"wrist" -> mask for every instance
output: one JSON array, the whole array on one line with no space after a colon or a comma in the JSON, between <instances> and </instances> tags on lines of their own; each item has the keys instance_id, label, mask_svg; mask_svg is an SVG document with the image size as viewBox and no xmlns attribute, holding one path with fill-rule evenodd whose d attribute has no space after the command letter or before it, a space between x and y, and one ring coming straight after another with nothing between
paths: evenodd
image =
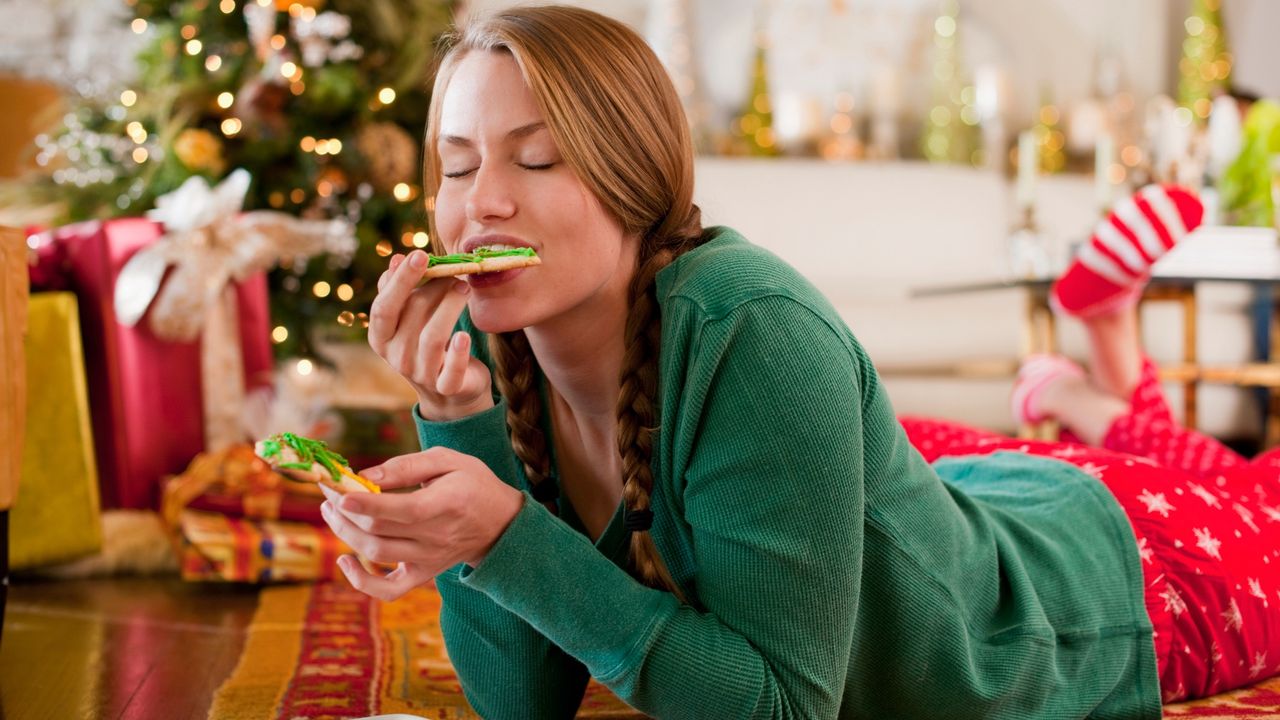
<instances>
[{"instance_id":1,"label":"wrist","mask_svg":"<svg viewBox=\"0 0 1280 720\"><path fill-rule=\"evenodd\" d=\"M419 393L418 414L423 420L430 422L446 422L460 419L483 412L494 407L494 401L486 394L472 401L464 403L440 402L438 398L429 398Z\"/></svg>"},{"instance_id":2,"label":"wrist","mask_svg":"<svg viewBox=\"0 0 1280 720\"><path fill-rule=\"evenodd\" d=\"M464 561L474 569L480 565L500 539L523 508L525 501L525 493L504 485L505 500L499 504L501 508L495 515L496 522L493 524L497 531L476 556Z\"/></svg>"}]
</instances>

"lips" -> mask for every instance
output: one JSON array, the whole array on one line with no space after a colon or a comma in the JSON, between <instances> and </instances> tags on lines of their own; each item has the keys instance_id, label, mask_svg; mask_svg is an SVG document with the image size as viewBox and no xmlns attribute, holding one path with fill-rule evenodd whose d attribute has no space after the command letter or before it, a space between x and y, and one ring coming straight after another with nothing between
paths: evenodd
<instances>
[{"instance_id":1,"label":"lips","mask_svg":"<svg viewBox=\"0 0 1280 720\"><path fill-rule=\"evenodd\" d=\"M522 274L527 268L517 268L498 272L473 274L466 276L466 281L470 284L473 289L485 289L494 287L505 284Z\"/></svg>"}]
</instances>

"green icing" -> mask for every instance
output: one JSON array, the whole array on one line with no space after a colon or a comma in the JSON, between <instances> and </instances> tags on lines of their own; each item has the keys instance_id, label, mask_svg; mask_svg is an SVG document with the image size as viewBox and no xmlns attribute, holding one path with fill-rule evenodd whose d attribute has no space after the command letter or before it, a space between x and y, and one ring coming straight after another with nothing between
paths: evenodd
<instances>
[{"instance_id":1,"label":"green icing","mask_svg":"<svg viewBox=\"0 0 1280 720\"><path fill-rule=\"evenodd\" d=\"M263 441L263 457L268 460L281 457L283 447L289 447L298 455L300 462L278 463L278 467L310 471L313 464L319 464L329 472L333 480L338 481L341 475L339 467L350 467L349 462L341 455L329 449L327 443L286 432L271 437Z\"/></svg>"},{"instance_id":2,"label":"green icing","mask_svg":"<svg viewBox=\"0 0 1280 720\"><path fill-rule=\"evenodd\" d=\"M492 250L482 247L471 253L460 253L439 256L433 255L428 255L428 267L451 264L477 263L487 259L503 257L533 257L537 255L532 248L520 248L504 250Z\"/></svg>"}]
</instances>

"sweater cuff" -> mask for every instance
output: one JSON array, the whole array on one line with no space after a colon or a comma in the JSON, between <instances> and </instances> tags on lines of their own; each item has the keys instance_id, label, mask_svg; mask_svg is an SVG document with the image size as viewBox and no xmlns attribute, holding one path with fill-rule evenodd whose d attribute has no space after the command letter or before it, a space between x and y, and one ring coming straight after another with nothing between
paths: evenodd
<instances>
[{"instance_id":1,"label":"sweater cuff","mask_svg":"<svg viewBox=\"0 0 1280 720\"><path fill-rule=\"evenodd\" d=\"M462 584L485 593L498 604L526 620L543 635L585 664L593 676L606 677L635 662L637 655L644 652L662 618L671 616L679 606L674 596L642 585L601 553L585 537L552 515L544 506L527 496L523 507L478 567L461 566L459 577Z\"/></svg>"},{"instance_id":2,"label":"sweater cuff","mask_svg":"<svg viewBox=\"0 0 1280 720\"><path fill-rule=\"evenodd\" d=\"M518 489L524 489L524 483L518 470L512 445L506 427L506 400L500 400L491 408L475 414L454 420L437 422L424 420L416 403L413 408L413 416L422 449L441 446L478 458L483 462L505 483Z\"/></svg>"}]
</instances>

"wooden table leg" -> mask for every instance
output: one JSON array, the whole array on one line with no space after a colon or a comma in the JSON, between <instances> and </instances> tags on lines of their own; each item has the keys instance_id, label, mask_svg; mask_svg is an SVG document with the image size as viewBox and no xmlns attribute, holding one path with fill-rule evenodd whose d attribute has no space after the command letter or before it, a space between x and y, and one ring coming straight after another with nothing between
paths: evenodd
<instances>
[{"instance_id":1,"label":"wooden table leg","mask_svg":"<svg viewBox=\"0 0 1280 720\"><path fill-rule=\"evenodd\" d=\"M1191 286L1182 290L1181 297L1184 326L1184 343L1183 354L1184 364L1189 367L1197 367L1197 309L1195 287ZM1197 427L1198 374L1183 383L1184 393L1184 426L1194 429Z\"/></svg>"},{"instance_id":2,"label":"wooden table leg","mask_svg":"<svg viewBox=\"0 0 1280 720\"><path fill-rule=\"evenodd\" d=\"M1052 353L1057 352L1056 323L1048 298L1048 290L1029 289L1026 293L1025 300L1023 338L1023 357L1037 353ZM1018 437L1026 439L1048 440L1053 441L1058 439L1060 430L1057 421L1048 420L1040 423L1022 425L1018 430Z\"/></svg>"}]
</instances>

